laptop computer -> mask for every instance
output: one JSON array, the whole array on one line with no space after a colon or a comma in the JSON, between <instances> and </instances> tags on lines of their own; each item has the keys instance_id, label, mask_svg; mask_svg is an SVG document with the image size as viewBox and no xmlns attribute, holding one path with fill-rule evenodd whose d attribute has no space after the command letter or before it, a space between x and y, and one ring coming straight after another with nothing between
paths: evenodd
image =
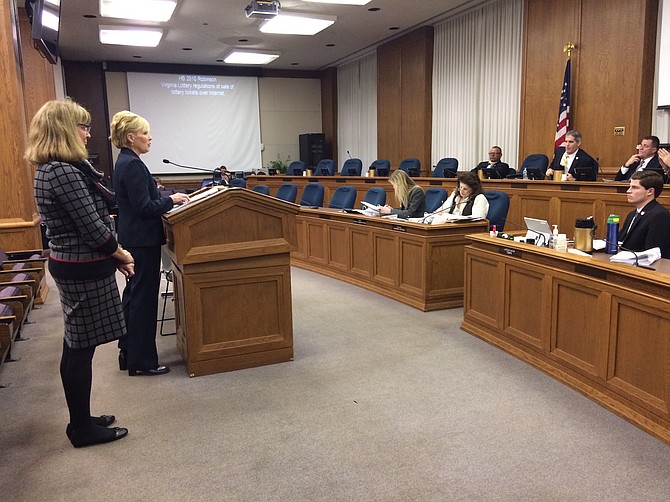
<instances>
[{"instance_id":1,"label":"laptop computer","mask_svg":"<svg viewBox=\"0 0 670 502\"><path fill-rule=\"evenodd\" d=\"M552 232L548 223L546 220L524 217L524 220L527 228L527 232L525 237L527 242L531 240L535 242L536 245L545 247L548 245L550 236Z\"/></svg>"}]
</instances>

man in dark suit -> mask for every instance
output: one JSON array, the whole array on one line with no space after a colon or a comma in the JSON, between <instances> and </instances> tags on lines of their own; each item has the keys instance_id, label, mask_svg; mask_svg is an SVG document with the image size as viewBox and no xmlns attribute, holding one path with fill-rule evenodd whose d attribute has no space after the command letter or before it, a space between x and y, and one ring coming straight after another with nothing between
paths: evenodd
<instances>
[{"instance_id":1,"label":"man in dark suit","mask_svg":"<svg viewBox=\"0 0 670 502\"><path fill-rule=\"evenodd\" d=\"M565 171L567 180L573 181L577 178L575 168L585 168L589 169L587 177L580 180L585 181L597 181L598 173L598 163L585 151L580 148L582 137L581 132L574 130L566 132L566 138L563 146L557 149L546 173L549 178L553 177L554 170L561 170Z\"/></svg>"},{"instance_id":2,"label":"man in dark suit","mask_svg":"<svg viewBox=\"0 0 670 502\"><path fill-rule=\"evenodd\" d=\"M501 162L502 150L499 146L492 146L489 151L488 155L489 157L489 161L480 162L475 168L470 171L478 173L480 169L494 169L498 179L505 179L509 173L510 175L510 168L507 163Z\"/></svg>"},{"instance_id":3,"label":"man in dark suit","mask_svg":"<svg viewBox=\"0 0 670 502\"><path fill-rule=\"evenodd\" d=\"M631 156L616 174L615 181L628 181L634 172L644 170L652 170L657 172L663 177L665 174L659 162L658 152L660 141L657 136L645 136L640 142L637 148L637 153Z\"/></svg>"},{"instance_id":4,"label":"man in dark suit","mask_svg":"<svg viewBox=\"0 0 670 502\"><path fill-rule=\"evenodd\" d=\"M663 179L657 172L646 170L634 172L630 180L630 185L626 193L628 202L636 206L636 210L628 214L620 230L619 237L622 250L642 251L659 246L662 258L670 258L670 214L666 208L661 205L655 200L663 190Z\"/></svg>"}]
</instances>

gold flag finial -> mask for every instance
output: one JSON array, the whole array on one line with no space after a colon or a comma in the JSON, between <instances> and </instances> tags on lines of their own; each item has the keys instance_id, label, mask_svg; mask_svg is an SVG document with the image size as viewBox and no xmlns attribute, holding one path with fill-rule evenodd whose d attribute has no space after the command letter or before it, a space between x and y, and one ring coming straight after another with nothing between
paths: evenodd
<instances>
[{"instance_id":1,"label":"gold flag finial","mask_svg":"<svg viewBox=\"0 0 670 502\"><path fill-rule=\"evenodd\" d=\"M568 60L571 59L571 51L575 49L575 45L572 43L567 43L564 47L563 52L566 53L567 51L567 58Z\"/></svg>"}]
</instances>

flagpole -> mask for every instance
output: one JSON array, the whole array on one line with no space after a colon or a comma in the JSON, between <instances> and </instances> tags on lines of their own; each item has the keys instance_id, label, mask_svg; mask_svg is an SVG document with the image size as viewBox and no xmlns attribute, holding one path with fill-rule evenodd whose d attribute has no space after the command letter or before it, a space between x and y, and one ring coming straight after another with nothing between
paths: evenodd
<instances>
[{"instance_id":1,"label":"flagpole","mask_svg":"<svg viewBox=\"0 0 670 502\"><path fill-rule=\"evenodd\" d=\"M570 98L571 76L571 52L575 49L575 45L570 42L563 47L563 52L567 54L566 64L559 106L554 145L554 152L564 144L566 134L570 129Z\"/></svg>"},{"instance_id":2,"label":"flagpole","mask_svg":"<svg viewBox=\"0 0 670 502\"><path fill-rule=\"evenodd\" d=\"M570 60L571 58L571 51L575 49L575 45L573 43L569 42L564 46L563 51L565 53L567 53L567 60Z\"/></svg>"}]
</instances>

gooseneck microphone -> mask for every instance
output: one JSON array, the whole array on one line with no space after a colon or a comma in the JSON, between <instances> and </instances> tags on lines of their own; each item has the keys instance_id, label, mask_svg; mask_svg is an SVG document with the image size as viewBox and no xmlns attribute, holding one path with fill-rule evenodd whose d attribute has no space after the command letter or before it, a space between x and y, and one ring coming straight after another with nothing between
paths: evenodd
<instances>
[{"instance_id":1,"label":"gooseneck microphone","mask_svg":"<svg viewBox=\"0 0 670 502\"><path fill-rule=\"evenodd\" d=\"M349 159L352 159L352 157L349 150L346 150L347 156L348 154Z\"/></svg>"},{"instance_id":2,"label":"gooseneck microphone","mask_svg":"<svg viewBox=\"0 0 670 502\"><path fill-rule=\"evenodd\" d=\"M181 168L189 169L206 173L213 174L216 170L207 169L203 168L184 165L183 165L176 163L164 158L162 162L166 164L170 164Z\"/></svg>"}]
</instances>

